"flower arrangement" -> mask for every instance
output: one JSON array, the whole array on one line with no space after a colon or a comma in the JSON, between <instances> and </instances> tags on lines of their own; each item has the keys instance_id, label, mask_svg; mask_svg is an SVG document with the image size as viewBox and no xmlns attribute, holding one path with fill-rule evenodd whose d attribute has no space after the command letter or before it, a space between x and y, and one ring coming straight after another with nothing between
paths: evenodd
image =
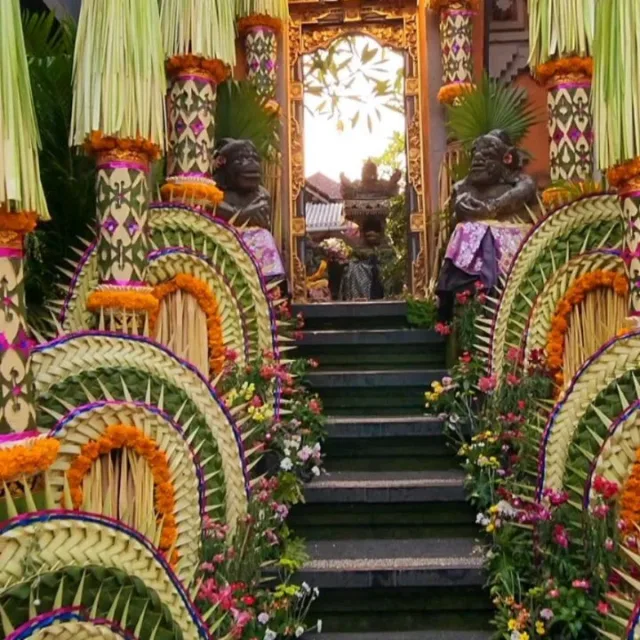
<instances>
[{"instance_id":1,"label":"flower arrangement","mask_svg":"<svg viewBox=\"0 0 640 640\"><path fill-rule=\"evenodd\" d=\"M640 448L636 450L636 457L630 474L625 484L621 495L620 506L620 516L625 524L625 528L628 532L635 531L638 524L640 524Z\"/></svg>"},{"instance_id":2,"label":"flower arrangement","mask_svg":"<svg viewBox=\"0 0 640 640\"><path fill-rule=\"evenodd\" d=\"M196 70L200 69L210 75L217 85L223 82L229 77L229 66L219 59L211 59L204 57L191 54L186 54L171 57L166 60L166 69L169 76L176 75L182 72Z\"/></svg>"},{"instance_id":3,"label":"flower arrangement","mask_svg":"<svg viewBox=\"0 0 640 640\"><path fill-rule=\"evenodd\" d=\"M348 262L352 252L351 248L344 240L337 238L328 238L320 243L320 248L325 254L330 262L336 262L340 264L345 264Z\"/></svg>"},{"instance_id":4,"label":"flower arrangement","mask_svg":"<svg viewBox=\"0 0 640 640\"><path fill-rule=\"evenodd\" d=\"M189 181L179 182L168 180L160 189L163 200L170 202L178 201L183 202L200 204L204 202L212 206L219 204L224 199L224 193L212 182L202 182L191 180Z\"/></svg>"},{"instance_id":5,"label":"flower arrangement","mask_svg":"<svg viewBox=\"0 0 640 640\"><path fill-rule=\"evenodd\" d=\"M282 26L282 21L280 18L263 14L254 14L249 16L241 17L238 21L238 33L243 34L250 30L258 27L262 27L270 29L277 33L281 32Z\"/></svg>"},{"instance_id":6,"label":"flower arrangement","mask_svg":"<svg viewBox=\"0 0 640 640\"><path fill-rule=\"evenodd\" d=\"M572 57L563 57L546 62L538 66L535 70L535 75L541 83L545 83L557 76L568 77L566 76L589 79L593 76L593 60L589 57L582 57L574 56Z\"/></svg>"},{"instance_id":7,"label":"flower arrangement","mask_svg":"<svg viewBox=\"0 0 640 640\"><path fill-rule=\"evenodd\" d=\"M174 293L179 289L191 294L196 300L206 317L210 371L212 375L216 375L222 371L225 359L225 353L221 320L216 299L206 283L189 274L181 273L171 280L156 286L153 291L153 296L156 301L156 307L150 318L151 334L155 336L155 328L160 308L160 302L168 295Z\"/></svg>"},{"instance_id":8,"label":"flower arrangement","mask_svg":"<svg viewBox=\"0 0 640 640\"><path fill-rule=\"evenodd\" d=\"M589 292L599 288L612 288L618 296L627 296L629 289L629 284L626 276L608 270L599 270L585 274L578 278L568 290L557 305L551 324L551 330L548 337L546 349L547 357L547 364L552 373L556 373L556 382L561 385L564 379L559 372L562 367L565 344L565 335L569 328L568 318L574 308L581 303Z\"/></svg>"},{"instance_id":9,"label":"flower arrangement","mask_svg":"<svg viewBox=\"0 0 640 640\"><path fill-rule=\"evenodd\" d=\"M102 131L97 130L92 132L87 138L84 145L87 152L97 154L114 151L138 153L146 156L151 160L155 160L161 157L162 152L160 146L141 137L135 138L118 138L110 136L105 136Z\"/></svg>"},{"instance_id":10,"label":"flower arrangement","mask_svg":"<svg viewBox=\"0 0 640 640\"><path fill-rule=\"evenodd\" d=\"M16 441L12 440L6 443L1 435L0 438L0 474L0 482L10 483L24 477L32 476L45 471L52 465L56 458L60 447L60 442L54 438L39 438L37 436L32 439L22 438Z\"/></svg>"},{"instance_id":11,"label":"flower arrangement","mask_svg":"<svg viewBox=\"0 0 640 640\"><path fill-rule=\"evenodd\" d=\"M437 96L438 101L442 104L451 104L458 98L474 89L474 84L467 82L454 82L443 86L439 89Z\"/></svg>"},{"instance_id":12,"label":"flower arrangement","mask_svg":"<svg viewBox=\"0 0 640 640\"><path fill-rule=\"evenodd\" d=\"M158 522L162 527L159 548L166 552L173 547L177 538L177 523L175 515L175 493L166 454L160 450L157 443L134 426L118 424L109 426L101 437L82 446L80 453L73 461L66 474L69 484L73 509L81 509L84 498L82 484L84 478L99 457L117 449L130 448L147 461L152 472L154 482L155 506ZM172 562L177 561L174 556Z\"/></svg>"},{"instance_id":13,"label":"flower arrangement","mask_svg":"<svg viewBox=\"0 0 640 640\"><path fill-rule=\"evenodd\" d=\"M158 300L150 293L142 292L131 289L116 290L107 288L94 291L91 293L87 301L87 309L93 312L97 312L101 309L125 309L131 311L144 312L152 314L157 313L158 307Z\"/></svg>"}]
</instances>

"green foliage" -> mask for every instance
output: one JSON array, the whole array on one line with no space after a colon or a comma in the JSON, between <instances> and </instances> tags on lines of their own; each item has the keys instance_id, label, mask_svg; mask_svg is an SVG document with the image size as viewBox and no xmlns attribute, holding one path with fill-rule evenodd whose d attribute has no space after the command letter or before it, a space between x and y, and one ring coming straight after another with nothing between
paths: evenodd
<instances>
[{"instance_id":1,"label":"green foliage","mask_svg":"<svg viewBox=\"0 0 640 640\"><path fill-rule=\"evenodd\" d=\"M216 141L225 138L248 139L254 143L263 159L271 158L277 151L279 145L280 125L279 117L277 113L266 108L268 99L259 95L255 88L247 81L240 81L228 80L218 87L216 111L215 135Z\"/></svg>"},{"instance_id":2,"label":"green foliage","mask_svg":"<svg viewBox=\"0 0 640 640\"><path fill-rule=\"evenodd\" d=\"M485 74L476 87L463 95L456 104L447 106L447 126L450 136L468 146L478 137L496 129L506 130L514 144L518 144L540 117L530 103L525 89L503 84L492 79Z\"/></svg>"},{"instance_id":3,"label":"green foliage","mask_svg":"<svg viewBox=\"0 0 640 640\"><path fill-rule=\"evenodd\" d=\"M390 57L388 48L378 46L369 38L358 35L342 37L335 41L325 50L319 50L304 57L304 90L306 95L315 97L313 109L306 104L307 110L336 121L337 130L344 130L347 120L352 129L364 122L371 133L375 122L381 122L385 110L403 114L404 69L401 65L393 78L389 71ZM357 112L348 114L344 110L347 105L358 108ZM360 88L364 82L369 88L369 95L364 94Z\"/></svg>"},{"instance_id":4,"label":"green foliage","mask_svg":"<svg viewBox=\"0 0 640 640\"><path fill-rule=\"evenodd\" d=\"M45 313L43 307L48 301L60 297L54 285L61 280L56 268L78 258L72 249L76 235L84 233L95 218L94 175L93 162L88 158L70 149L68 145L70 129L72 102L73 47L75 36L73 25L69 23L58 24L53 13L43 15L24 13L23 22L33 96L42 144L40 156L41 179L52 220L27 236L26 293L30 316Z\"/></svg>"},{"instance_id":5,"label":"green foliage","mask_svg":"<svg viewBox=\"0 0 640 640\"><path fill-rule=\"evenodd\" d=\"M438 311L435 299L418 299L408 295L406 299L407 307L407 320L412 326L431 329L435 326L437 319L437 315Z\"/></svg>"}]
</instances>

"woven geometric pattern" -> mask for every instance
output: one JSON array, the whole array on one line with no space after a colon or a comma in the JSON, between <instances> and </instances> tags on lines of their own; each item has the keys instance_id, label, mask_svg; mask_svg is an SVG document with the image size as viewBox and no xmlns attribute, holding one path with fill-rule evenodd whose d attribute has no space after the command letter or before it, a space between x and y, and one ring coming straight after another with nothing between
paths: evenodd
<instances>
[{"instance_id":1,"label":"woven geometric pattern","mask_svg":"<svg viewBox=\"0 0 640 640\"><path fill-rule=\"evenodd\" d=\"M559 268L545 283L536 300L531 312L528 325L528 331L525 335L525 358L527 359L533 350L544 349L551 329L551 323L557 304L576 280L582 275L598 270L609 270L624 273L624 263L621 257L610 250L596 250L589 253L575 257Z\"/></svg>"},{"instance_id":2,"label":"woven geometric pattern","mask_svg":"<svg viewBox=\"0 0 640 640\"><path fill-rule=\"evenodd\" d=\"M94 640L98 638L105 640L118 640L126 637L104 626L97 625L91 622L75 622L56 623L49 627L40 630L30 637L34 640Z\"/></svg>"},{"instance_id":3,"label":"woven geometric pattern","mask_svg":"<svg viewBox=\"0 0 640 640\"><path fill-rule=\"evenodd\" d=\"M242 304L246 298L248 305L242 308L249 327L255 327L256 333L251 342L251 358L267 350L278 354L275 317L260 270L251 252L231 225L192 209L173 205L154 205L150 211L149 222L152 246L159 249L172 248L187 248L202 254L209 261L218 266L220 270L229 280L236 293L236 297Z\"/></svg>"},{"instance_id":4,"label":"woven geometric pattern","mask_svg":"<svg viewBox=\"0 0 640 640\"><path fill-rule=\"evenodd\" d=\"M586 180L592 177L593 163L593 133L590 106L591 80L556 83L548 92L548 100L550 151L550 167L551 181L556 182L566 180Z\"/></svg>"},{"instance_id":5,"label":"woven geometric pattern","mask_svg":"<svg viewBox=\"0 0 640 640\"><path fill-rule=\"evenodd\" d=\"M178 576L186 583L190 583L200 560L199 552L202 515L206 510L204 495L204 473L196 453L190 447L180 426L165 413L149 404L108 401L92 403L77 409L60 421L51 434L62 441L62 445L57 459L48 472L48 476L53 492L55 502L60 505L66 474L75 458L81 453L82 446L97 439L104 434L110 425L133 425L156 443L159 449L166 454L171 474L171 482L175 490L175 515L178 520L176 549L180 557L175 570ZM152 537L148 532L140 531L148 537Z\"/></svg>"},{"instance_id":6,"label":"woven geometric pattern","mask_svg":"<svg viewBox=\"0 0 640 640\"><path fill-rule=\"evenodd\" d=\"M442 64L442 84L446 85L454 83L467 83L473 81L473 63L471 57L472 33L473 29L472 20L473 12L465 9L450 9L441 11L440 24L440 33Z\"/></svg>"},{"instance_id":7,"label":"woven geometric pattern","mask_svg":"<svg viewBox=\"0 0 640 640\"><path fill-rule=\"evenodd\" d=\"M248 78L260 95L269 98L275 98L277 74L277 35L274 29L263 26L257 26L246 30L244 41Z\"/></svg>"},{"instance_id":8,"label":"woven geometric pattern","mask_svg":"<svg viewBox=\"0 0 640 640\"><path fill-rule=\"evenodd\" d=\"M35 425L35 411L33 403L29 355L32 344L28 333L25 301L24 260L21 249L6 248L0 260L0 325L2 329L2 343L0 343L0 433L20 432L33 429Z\"/></svg>"},{"instance_id":9,"label":"woven geometric pattern","mask_svg":"<svg viewBox=\"0 0 640 640\"><path fill-rule=\"evenodd\" d=\"M601 393L626 374L630 374L637 369L640 361L640 332L635 332L620 338L613 339L587 361L566 390L564 395L556 406L547 424L541 447L538 486L539 494L543 489L550 488L559 490L564 487L565 475L572 445L575 438L581 434L578 429L582 419ZM624 404L629 402L626 398Z\"/></svg>"},{"instance_id":10,"label":"woven geometric pattern","mask_svg":"<svg viewBox=\"0 0 640 640\"><path fill-rule=\"evenodd\" d=\"M610 195L598 195L583 198L553 211L535 225L519 249L507 278L496 309L492 311L493 319L487 324L489 332L487 340L491 371L500 379L507 350L511 346L520 346L529 322L531 310L540 291L544 289L545 283L561 266L580 254L597 249L618 247L621 240L620 209L618 197Z\"/></svg>"},{"instance_id":11,"label":"woven geometric pattern","mask_svg":"<svg viewBox=\"0 0 640 640\"><path fill-rule=\"evenodd\" d=\"M32 576L63 567L87 567L96 566L116 569L135 576L149 589L153 590L180 629L186 640L208 638L202 621L190 603L187 593L166 562L154 549L150 543L135 532L112 520L99 516L69 512L43 512L7 522L0 530L0 582L5 590L19 583L27 581Z\"/></svg>"},{"instance_id":12,"label":"woven geometric pattern","mask_svg":"<svg viewBox=\"0 0 640 640\"><path fill-rule=\"evenodd\" d=\"M179 274L185 274L192 275L208 285L211 292L215 295L222 324L223 341L225 348L234 350L237 354L239 363L244 366L246 360L245 355L249 353L250 337L238 299L227 277L212 263L206 261L192 253L176 249L166 253L152 253L149 257L149 261L147 269L147 280L152 286L170 280Z\"/></svg>"},{"instance_id":13,"label":"woven geometric pattern","mask_svg":"<svg viewBox=\"0 0 640 640\"><path fill-rule=\"evenodd\" d=\"M625 252L627 263L627 271L630 283L630 310L634 316L640 316L640 195L634 194L623 199L623 211L625 223Z\"/></svg>"},{"instance_id":14,"label":"woven geometric pattern","mask_svg":"<svg viewBox=\"0 0 640 640\"><path fill-rule=\"evenodd\" d=\"M242 441L229 414L206 381L193 367L177 358L161 346L144 339L101 333L87 333L70 336L39 346L33 353L33 364L36 392L41 394L54 385L72 376L109 367L133 369L164 380L169 384L178 386L188 397L205 417L207 426L215 438L222 461L222 474L218 481L225 486L226 520L233 529L238 519L246 513L248 486Z\"/></svg>"}]
</instances>

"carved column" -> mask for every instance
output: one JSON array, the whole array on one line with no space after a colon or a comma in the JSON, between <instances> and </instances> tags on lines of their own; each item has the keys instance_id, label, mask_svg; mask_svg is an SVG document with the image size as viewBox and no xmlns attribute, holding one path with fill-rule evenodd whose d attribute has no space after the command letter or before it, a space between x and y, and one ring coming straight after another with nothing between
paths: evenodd
<instances>
[{"instance_id":1,"label":"carved column","mask_svg":"<svg viewBox=\"0 0 640 640\"><path fill-rule=\"evenodd\" d=\"M583 181L591 178L593 171L593 125L590 105L592 70L591 60L587 58L565 58L542 64L536 71L536 76L547 85L548 93L548 125L550 145L550 174L552 182L565 181Z\"/></svg>"},{"instance_id":2,"label":"carved column","mask_svg":"<svg viewBox=\"0 0 640 640\"><path fill-rule=\"evenodd\" d=\"M243 18L238 21L238 29L243 41L246 60L247 76L260 95L271 100L275 99L277 78L278 36L282 26L281 20L267 15L255 15Z\"/></svg>"},{"instance_id":3,"label":"carved column","mask_svg":"<svg viewBox=\"0 0 640 640\"><path fill-rule=\"evenodd\" d=\"M212 176L214 172L213 151L215 143L215 117L217 86L228 76L228 68L221 60L210 60L194 55L172 57L166 64L170 81L167 98L167 180L161 191L163 198L168 201L179 201L211 208L222 200L223 194L216 186Z\"/></svg>"},{"instance_id":4,"label":"carved column","mask_svg":"<svg viewBox=\"0 0 640 640\"><path fill-rule=\"evenodd\" d=\"M431 7L440 9L440 33L442 64L442 86L438 94L439 102L452 104L461 94L472 86L473 79L472 44L472 35L473 29L472 18L475 13L474 8L475 4L472 0L460 1L432 0Z\"/></svg>"},{"instance_id":5,"label":"carved column","mask_svg":"<svg viewBox=\"0 0 640 640\"><path fill-rule=\"evenodd\" d=\"M26 234L36 227L36 215L13 213L0 210L0 383L1 387L0 404L0 433L20 432L35 429L35 409L33 401L32 376L30 370L29 359L32 343L28 333L26 311L24 277L24 244Z\"/></svg>"}]
</instances>

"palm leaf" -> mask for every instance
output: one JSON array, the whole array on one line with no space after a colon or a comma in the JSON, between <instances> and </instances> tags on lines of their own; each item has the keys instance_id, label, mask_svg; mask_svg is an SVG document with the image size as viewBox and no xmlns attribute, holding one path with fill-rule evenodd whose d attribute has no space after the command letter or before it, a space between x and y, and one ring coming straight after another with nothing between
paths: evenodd
<instances>
[{"instance_id":1,"label":"palm leaf","mask_svg":"<svg viewBox=\"0 0 640 640\"><path fill-rule=\"evenodd\" d=\"M269 158L278 150L280 122L278 114L266 109L268 99L261 97L254 87L247 81L235 81L229 80L219 86L218 91L216 117L216 129L215 136L218 141L224 138L249 139L254 143L264 161Z\"/></svg>"},{"instance_id":2,"label":"palm leaf","mask_svg":"<svg viewBox=\"0 0 640 640\"><path fill-rule=\"evenodd\" d=\"M527 93L525 89L505 85L491 79L486 74L475 88L465 93L456 104L447 106L447 125L450 136L468 146L478 137L496 129L505 130L515 144L522 140L532 126L541 118L529 102Z\"/></svg>"}]
</instances>

